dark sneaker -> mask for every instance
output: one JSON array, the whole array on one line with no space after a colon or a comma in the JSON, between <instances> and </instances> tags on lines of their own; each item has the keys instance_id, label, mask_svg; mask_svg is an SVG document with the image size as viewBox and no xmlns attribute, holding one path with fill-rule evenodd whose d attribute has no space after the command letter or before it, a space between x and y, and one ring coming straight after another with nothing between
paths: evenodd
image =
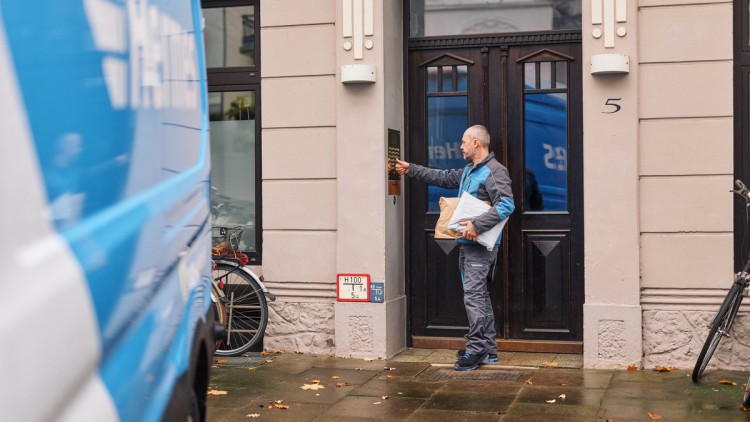
<instances>
[{"instance_id":1,"label":"dark sneaker","mask_svg":"<svg viewBox=\"0 0 750 422\"><path fill-rule=\"evenodd\" d=\"M473 355L467 353L460 357L454 365L454 370L461 371L466 371L475 370L484 359L486 357L486 353L484 353Z\"/></svg>"},{"instance_id":2,"label":"dark sneaker","mask_svg":"<svg viewBox=\"0 0 750 422\"><path fill-rule=\"evenodd\" d=\"M494 354L487 354L483 361L479 363L481 364L493 364L498 363L499 359L498 355L493 353ZM457 357L462 357L465 353L465 349L459 349L457 352Z\"/></svg>"}]
</instances>

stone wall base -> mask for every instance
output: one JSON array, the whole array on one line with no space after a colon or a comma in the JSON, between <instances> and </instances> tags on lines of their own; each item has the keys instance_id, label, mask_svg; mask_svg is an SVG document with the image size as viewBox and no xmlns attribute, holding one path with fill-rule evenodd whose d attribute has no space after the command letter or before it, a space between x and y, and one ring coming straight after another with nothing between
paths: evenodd
<instances>
[{"instance_id":1,"label":"stone wall base","mask_svg":"<svg viewBox=\"0 0 750 422\"><path fill-rule=\"evenodd\" d=\"M716 314L716 310L711 311L689 310L645 310L643 314L643 368L650 368L654 366L670 366L687 369L692 369L708 335L709 326ZM750 354L750 315L740 312L731 331L731 336L723 338L708 365L708 369L750 370L750 362L747 358Z\"/></svg>"},{"instance_id":2,"label":"stone wall base","mask_svg":"<svg viewBox=\"0 0 750 422\"><path fill-rule=\"evenodd\" d=\"M584 304L584 367L591 368L625 368L629 365L641 363L642 352L641 335L641 307L633 305L611 304L588 304Z\"/></svg>"},{"instance_id":3,"label":"stone wall base","mask_svg":"<svg viewBox=\"0 0 750 422\"><path fill-rule=\"evenodd\" d=\"M336 302L336 321L335 325L336 343L335 353L336 357L375 358L388 359L404 349L406 342L406 297L402 295L394 299L388 300L384 303Z\"/></svg>"},{"instance_id":4,"label":"stone wall base","mask_svg":"<svg viewBox=\"0 0 750 422\"><path fill-rule=\"evenodd\" d=\"M264 348L288 352L295 352L315 354L332 354L335 347L335 340L334 327L335 323L334 312L334 303L321 303L269 302L269 320L264 339Z\"/></svg>"}]
</instances>

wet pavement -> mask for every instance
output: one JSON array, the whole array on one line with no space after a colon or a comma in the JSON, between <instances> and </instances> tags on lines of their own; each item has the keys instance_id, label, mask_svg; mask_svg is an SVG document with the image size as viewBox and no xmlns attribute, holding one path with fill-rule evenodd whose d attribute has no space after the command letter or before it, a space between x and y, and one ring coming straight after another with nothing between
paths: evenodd
<instances>
[{"instance_id":1,"label":"wet pavement","mask_svg":"<svg viewBox=\"0 0 750 422\"><path fill-rule=\"evenodd\" d=\"M456 351L408 349L390 360L347 359L321 355L289 354L252 355L248 357L217 360L212 371L207 417L208 422L263 420L286 421L559 421L750 421L750 413L739 409L750 372L707 370L700 385L692 383L687 369L657 372L651 368L635 371L582 369L581 355L529 353L501 353L499 364L482 366L477 371L457 372L452 369ZM721 384L722 380L732 381L737 385Z\"/></svg>"}]
</instances>

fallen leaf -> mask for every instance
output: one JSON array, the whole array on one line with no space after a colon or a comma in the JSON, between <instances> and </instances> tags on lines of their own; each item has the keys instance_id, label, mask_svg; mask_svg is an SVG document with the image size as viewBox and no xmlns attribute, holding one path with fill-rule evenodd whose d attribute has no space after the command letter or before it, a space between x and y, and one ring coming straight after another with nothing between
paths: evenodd
<instances>
[{"instance_id":1,"label":"fallen leaf","mask_svg":"<svg viewBox=\"0 0 750 422\"><path fill-rule=\"evenodd\" d=\"M247 370L253 371L257 368L255 367L251 367L246 369L249 369Z\"/></svg>"},{"instance_id":2,"label":"fallen leaf","mask_svg":"<svg viewBox=\"0 0 750 422\"><path fill-rule=\"evenodd\" d=\"M627 368L628 371L636 371L640 368L636 365L629 365Z\"/></svg>"},{"instance_id":3,"label":"fallen leaf","mask_svg":"<svg viewBox=\"0 0 750 422\"><path fill-rule=\"evenodd\" d=\"M396 393L399 395L403 395L403 393L401 392Z\"/></svg>"},{"instance_id":4,"label":"fallen leaf","mask_svg":"<svg viewBox=\"0 0 750 422\"><path fill-rule=\"evenodd\" d=\"M730 380L720 380L719 383L720 384L730 385L735 386L737 385L737 383Z\"/></svg>"},{"instance_id":5,"label":"fallen leaf","mask_svg":"<svg viewBox=\"0 0 750 422\"><path fill-rule=\"evenodd\" d=\"M654 369L654 371L661 372L670 372L675 369L674 367L662 366L656 366Z\"/></svg>"},{"instance_id":6,"label":"fallen leaf","mask_svg":"<svg viewBox=\"0 0 750 422\"><path fill-rule=\"evenodd\" d=\"M273 359L270 359L266 360L266 363L270 363L273 362Z\"/></svg>"},{"instance_id":7,"label":"fallen leaf","mask_svg":"<svg viewBox=\"0 0 750 422\"><path fill-rule=\"evenodd\" d=\"M543 366L548 367L555 367L559 366L559 363L557 362L545 362L544 361Z\"/></svg>"},{"instance_id":8,"label":"fallen leaf","mask_svg":"<svg viewBox=\"0 0 750 422\"><path fill-rule=\"evenodd\" d=\"M380 405L383 403L379 401L380 402L375 402L372 404L376 405Z\"/></svg>"},{"instance_id":9,"label":"fallen leaf","mask_svg":"<svg viewBox=\"0 0 750 422\"><path fill-rule=\"evenodd\" d=\"M662 419L662 416L659 415L653 412L648 412L648 417L652 420L657 420Z\"/></svg>"},{"instance_id":10,"label":"fallen leaf","mask_svg":"<svg viewBox=\"0 0 750 422\"><path fill-rule=\"evenodd\" d=\"M383 400L386 400L390 397L386 395L382 395L384 396L381 396L382 401Z\"/></svg>"},{"instance_id":11,"label":"fallen leaf","mask_svg":"<svg viewBox=\"0 0 750 422\"><path fill-rule=\"evenodd\" d=\"M325 388L324 385L320 384L305 384L299 388L306 390L317 390Z\"/></svg>"},{"instance_id":12,"label":"fallen leaf","mask_svg":"<svg viewBox=\"0 0 750 422\"><path fill-rule=\"evenodd\" d=\"M274 408L285 410L290 408L288 407L290 406L279 403L274 402L273 405Z\"/></svg>"},{"instance_id":13,"label":"fallen leaf","mask_svg":"<svg viewBox=\"0 0 750 422\"><path fill-rule=\"evenodd\" d=\"M228 393L227 391L219 390L208 390L207 393L207 395L227 395Z\"/></svg>"},{"instance_id":14,"label":"fallen leaf","mask_svg":"<svg viewBox=\"0 0 750 422\"><path fill-rule=\"evenodd\" d=\"M373 358L364 358L363 360L367 362L373 361Z\"/></svg>"},{"instance_id":15,"label":"fallen leaf","mask_svg":"<svg viewBox=\"0 0 750 422\"><path fill-rule=\"evenodd\" d=\"M393 371L397 369L393 367L384 367L384 370Z\"/></svg>"},{"instance_id":16,"label":"fallen leaf","mask_svg":"<svg viewBox=\"0 0 750 422\"><path fill-rule=\"evenodd\" d=\"M560 394L558 397L559 399L564 400L566 399L566 394Z\"/></svg>"},{"instance_id":17,"label":"fallen leaf","mask_svg":"<svg viewBox=\"0 0 750 422\"><path fill-rule=\"evenodd\" d=\"M567 386L567 384L563 383L562 382L561 386Z\"/></svg>"},{"instance_id":18,"label":"fallen leaf","mask_svg":"<svg viewBox=\"0 0 750 422\"><path fill-rule=\"evenodd\" d=\"M389 379L392 378L392 375L387 375L388 380Z\"/></svg>"},{"instance_id":19,"label":"fallen leaf","mask_svg":"<svg viewBox=\"0 0 750 422\"><path fill-rule=\"evenodd\" d=\"M260 417L260 414L254 413L256 414L248 414L247 417L250 418L256 418Z\"/></svg>"},{"instance_id":20,"label":"fallen leaf","mask_svg":"<svg viewBox=\"0 0 750 422\"><path fill-rule=\"evenodd\" d=\"M339 379L340 377L335 375L330 378L334 379Z\"/></svg>"},{"instance_id":21,"label":"fallen leaf","mask_svg":"<svg viewBox=\"0 0 750 422\"><path fill-rule=\"evenodd\" d=\"M364 370L362 369L364 368L355 368L355 370L360 371Z\"/></svg>"},{"instance_id":22,"label":"fallen leaf","mask_svg":"<svg viewBox=\"0 0 750 422\"><path fill-rule=\"evenodd\" d=\"M526 384L531 385L533 385L533 383L531 379L528 379L526 382Z\"/></svg>"},{"instance_id":23,"label":"fallen leaf","mask_svg":"<svg viewBox=\"0 0 750 422\"><path fill-rule=\"evenodd\" d=\"M338 382L334 385L336 385L336 387L344 387L349 386L351 385L347 382Z\"/></svg>"},{"instance_id":24,"label":"fallen leaf","mask_svg":"<svg viewBox=\"0 0 750 422\"><path fill-rule=\"evenodd\" d=\"M226 359L214 359L214 362L218 364L224 364L228 363L228 360Z\"/></svg>"},{"instance_id":25,"label":"fallen leaf","mask_svg":"<svg viewBox=\"0 0 750 422\"><path fill-rule=\"evenodd\" d=\"M313 384L319 384L320 382L320 380L310 380L306 383Z\"/></svg>"},{"instance_id":26,"label":"fallen leaf","mask_svg":"<svg viewBox=\"0 0 750 422\"><path fill-rule=\"evenodd\" d=\"M556 400L554 399L550 400L546 400L547 403L552 404L556 402Z\"/></svg>"}]
</instances>

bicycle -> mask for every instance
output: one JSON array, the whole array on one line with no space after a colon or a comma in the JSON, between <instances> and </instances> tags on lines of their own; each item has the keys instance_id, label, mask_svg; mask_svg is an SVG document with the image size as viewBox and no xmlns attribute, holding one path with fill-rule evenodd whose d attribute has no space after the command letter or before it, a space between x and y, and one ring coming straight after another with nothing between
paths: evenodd
<instances>
[{"instance_id":1,"label":"bicycle","mask_svg":"<svg viewBox=\"0 0 750 422\"><path fill-rule=\"evenodd\" d=\"M266 289L263 279L244 266L248 261L247 256L239 251L239 241L243 230L239 227L213 227L219 234L213 236L212 260L213 266L211 293L216 320L226 329L217 343L215 354L219 356L238 356L259 343L266 329L268 317L268 307L267 300L275 301L275 296Z\"/></svg>"},{"instance_id":2,"label":"bicycle","mask_svg":"<svg viewBox=\"0 0 750 422\"><path fill-rule=\"evenodd\" d=\"M692 373L692 382L698 382L714 352L722 338L730 336L730 332L743 299L747 294L750 283L750 259L741 271L735 274L734 281L710 326L709 334L699 355ZM746 202L745 206L746 219L745 228L747 228L747 218L750 207L750 192L743 182L738 179L734 182L737 188L730 191L742 197ZM743 407L750 407L750 379L743 398Z\"/></svg>"}]
</instances>

